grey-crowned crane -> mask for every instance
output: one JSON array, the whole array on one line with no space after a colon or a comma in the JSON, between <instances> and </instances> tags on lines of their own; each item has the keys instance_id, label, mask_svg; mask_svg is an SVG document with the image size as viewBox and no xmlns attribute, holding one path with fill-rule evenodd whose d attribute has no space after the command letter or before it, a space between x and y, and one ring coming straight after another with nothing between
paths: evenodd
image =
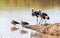
<instances>
[{"instance_id":1,"label":"grey-crowned crane","mask_svg":"<svg viewBox=\"0 0 60 38\"><path fill-rule=\"evenodd\" d=\"M51 18L45 13L41 13L38 15L42 18L41 19L39 22L40 25L41 20L42 22L44 18L45 22L46 25L46 19L49 20Z\"/></svg>"},{"instance_id":2,"label":"grey-crowned crane","mask_svg":"<svg viewBox=\"0 0 60 38\"><path fill-rule=\"evenodd\" d=\"M38 18L41 11L40 10L38 11L34 11L34 9L32 9L32 16L36 16L37 20L36 19L38 25Z\"/></svg>"},{"instance_id":3,"label":"grey-crowned crane","mask_svg":"<svg viewBox=\"0 0 60 38\"><path fill-rule=\"evenodd\" d=\"M42 13L39 9L39 11L34 11L32 8L32 16L36 16L37 18L37 25L38 23L38 17L41 17L41 20L39 21L39 25L43 18L45 21L45 25L46 23L46 19L49 20L50 18L46 13Z\"/></svg>"}]
</instances>

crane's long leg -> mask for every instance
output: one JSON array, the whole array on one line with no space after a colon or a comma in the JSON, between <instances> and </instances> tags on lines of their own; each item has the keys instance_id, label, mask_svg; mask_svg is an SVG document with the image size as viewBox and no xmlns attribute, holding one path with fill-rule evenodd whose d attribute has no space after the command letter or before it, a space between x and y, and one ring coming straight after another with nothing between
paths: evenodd
<instances>
[{"instance_id":1,"label":"crane's long leg","mask_svg":"<svg viewBox=\"0 0 60 38\"><path fill-rule=\"evenodd\" d=\"M43 18L42 21L41 23L43 23Z\"/></svg>"},{"instance_id":2,"label":"crane's long leg","mask_svg":"<svg viewBox=\"0 0 60 38\"><path fill-rule=\"evenodd\" d=\"M47 23L45 18L45 25Z\"/></svg>"},{"instance_id":3,"label":"crane's long leg","mask_svg":"<svg viewBox=\"0 0 60 38\"><path fill-rule=\"evenodd\" d=\"M42 17L41 20L40 19L39 23L40 25L42 20L43 23Z\"/></svg>"},{"instance_id":4,"label":"crane's long leg","mask_svg":"<svg viewBox=\"0 0 60 38\"><path fill-rule=\"evenodd\" d=\"M37 19L37 23L35 24L38 24L38 16Z\"/></svg>"},{"instance_id":5,"label":"crane's long leg","mask_svg":"<svg viewBox=\"0 0 60 38\"><path fill-rule=\"evenodd\" d=\"M39 21L39 25L40 24L42 19Z\"/></svg>"}]
</instances>

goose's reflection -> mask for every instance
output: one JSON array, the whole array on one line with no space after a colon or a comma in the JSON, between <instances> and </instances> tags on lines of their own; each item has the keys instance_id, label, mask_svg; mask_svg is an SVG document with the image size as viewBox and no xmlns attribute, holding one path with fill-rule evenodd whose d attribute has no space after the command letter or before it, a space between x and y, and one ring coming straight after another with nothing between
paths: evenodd
<instances>
[{"instance_id":1,"label":"goose's reflection","mask_svg":"<svg viewBox=\"0 0 60 38\"><path fill-rule=\"evenodd\" d=\"M30 38L42 38L42 37L39 32L38 34L37 32L35 33L32 32L30 36Z\"/></svg>"}]
</instances>

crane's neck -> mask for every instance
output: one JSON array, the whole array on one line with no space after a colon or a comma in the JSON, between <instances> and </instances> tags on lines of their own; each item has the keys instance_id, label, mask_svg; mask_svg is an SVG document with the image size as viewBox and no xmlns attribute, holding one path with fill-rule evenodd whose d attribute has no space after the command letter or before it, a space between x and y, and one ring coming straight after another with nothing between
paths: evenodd
<instances>
[{"instance_id":1,"label":"crane's neck","mask_svg":"<svg viewBox=\"0 0 60 38\"><path fill-rule=\"evenodd\" d=\"M39 16L40 15L43 13L39 12Z\"/></svg>"},{"instance_id":2,"label":"crane's neck","mask_svg":"<svg viewBox=\"0 0 60 38\"><path fill-rule=\"evenodd\" d=\"M41 15L41 10L39 10L39 15Z\"/></svg>"},{"instance_id":3,"label":"crane's neck","mask_svg":"<svg viewBox=\"0 0 60 38\"><path fill-rule=\"evenodd\" d=\"M32 11L33 12L34 12L33 8Z\"/></svg>"}]
</instances>

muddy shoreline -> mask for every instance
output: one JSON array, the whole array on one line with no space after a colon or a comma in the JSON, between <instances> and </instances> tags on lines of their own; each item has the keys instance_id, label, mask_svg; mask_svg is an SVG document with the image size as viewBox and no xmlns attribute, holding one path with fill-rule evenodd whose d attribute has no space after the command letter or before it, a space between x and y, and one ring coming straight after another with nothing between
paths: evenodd
<instances>
[{"instance_id":1,"label":"muddy shoreline","mask_svg":"<svg viewBox=\"0 0 60 38\"><path fill-rule=\"evenodd\" d=\"M22 26L29 29L34 30L38 32L38 33L35 35L40 37L43 38L60 38L60 23L54 23L56 24L52 24L44 25L45 24L39 25L30 25Z\"/></svg>"}]
</instances>

